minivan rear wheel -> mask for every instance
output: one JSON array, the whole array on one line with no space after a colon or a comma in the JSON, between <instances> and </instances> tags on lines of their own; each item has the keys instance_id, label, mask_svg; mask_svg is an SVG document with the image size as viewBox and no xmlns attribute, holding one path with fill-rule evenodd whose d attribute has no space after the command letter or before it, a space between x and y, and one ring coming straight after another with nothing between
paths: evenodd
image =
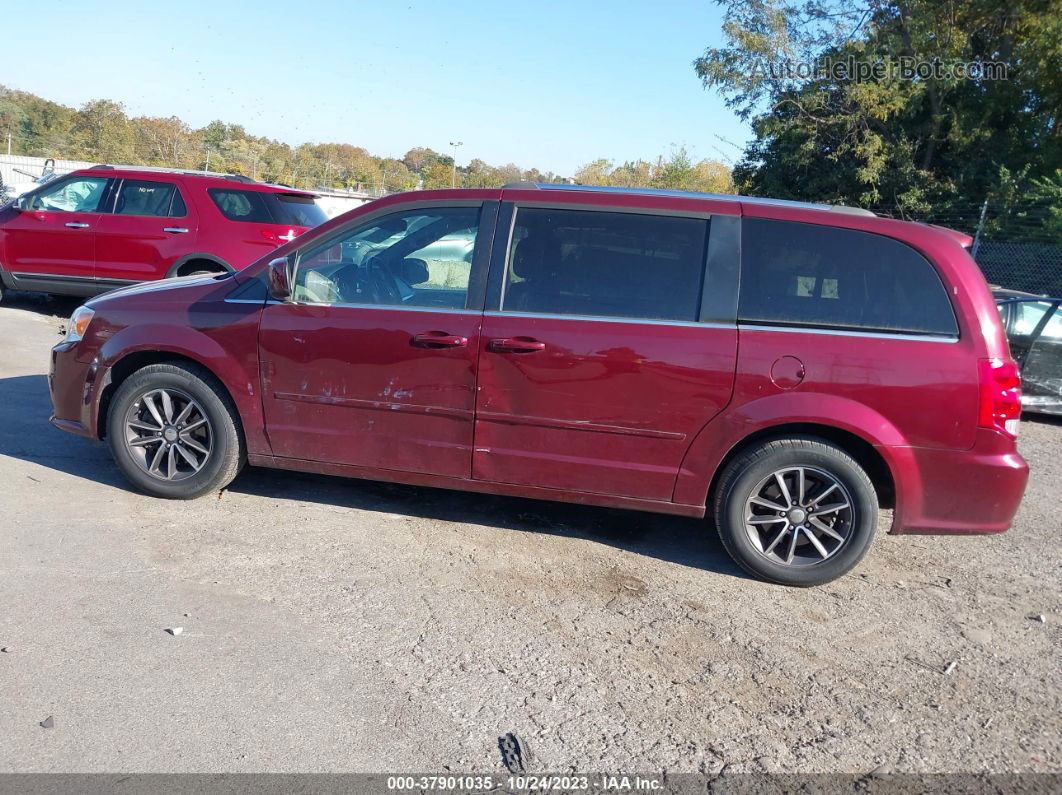
<instances>
[{"instance_id":1,"label":"minivan rear wheel","mask_svg":"<svg viewBox=\"0 0 1062 795\"><path fill-rule=\"evenodd\" d=\"M209 372L193 365L172 363L149 365L135 372L122 382L110 403L107 420L108 441L114 458L125 477L138 489L154 496L178 499L191 499L227 486L240 470L245 458L236 409L227 393Z\"/></svg>"},{"instance_id":2,"label":"minivan rear wheel","mask_svg":"<svg viewBox=\"0 0 1062 795\"><path fill-rule=\"evenodd\" d=\"M730 555L745 570L767 580L785 585L810 586L828 582L850 571L868 551L877 523L877 499L874 486L864 470L846 451L827 441L813 437L792 437L764 442L737 455L721 474L715 498L714 515L719 536Z\"/></svg>"}]
</instances>

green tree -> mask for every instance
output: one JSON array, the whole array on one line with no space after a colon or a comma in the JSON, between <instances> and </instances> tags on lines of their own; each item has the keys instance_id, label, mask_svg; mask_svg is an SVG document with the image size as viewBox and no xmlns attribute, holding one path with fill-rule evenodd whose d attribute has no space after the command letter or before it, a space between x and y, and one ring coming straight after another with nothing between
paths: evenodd
<instances>
[{"instance_id":1,"label":"green tree","mask_svg":"<svg viewBox=\"0 0 1062 795\"><path fill-rule=\"evenodd\" d=\"M969 0L960 4L920 0L716 0L725 7L724 46L706 50L693 64L705 87L719 92L739 115L752 121L754 135L733 175L740 190L751 194L887 207L914 214L939 212L957 202L978 201L1000 186L1001 166L1034 180L1062 166L1062 132L1058 123L1062 102L1062 0ZM827 57L841 63L850 58L865 62L942 64L999 62L1007 66L1007 80L960 76L943 70L912 79L897 75L819 74L804 78L785 69L799 61L823 63Z\"/></svg>"},{"instance_id":2,"label":"green tree","mask_svg":"<svg viewBox=\"0 0 1062 795\"><path fill-rule=\"evenodd\" d=\"M103 162L121 163L126 164L135 159L135 140L134 131L120 103L102 99L85 103L74 117L71 133L79 155Z\"/></svg>"},{"instance_id":3,"label":"green tree","mask_svg":"<svg viewBox=\"0 0 1062 795\"><path fill-rule=\"evenodd\" d=\"M725 164L711 160L695 161L684 147L675 148L668 156L660 156L652 163L644 160L630 161L615 167L611 161L602 159L591 161L576 172L575 181L580 184L620 187L647 188L722 193L734 193L730 170Z\"/></svg>"}]
</instances>

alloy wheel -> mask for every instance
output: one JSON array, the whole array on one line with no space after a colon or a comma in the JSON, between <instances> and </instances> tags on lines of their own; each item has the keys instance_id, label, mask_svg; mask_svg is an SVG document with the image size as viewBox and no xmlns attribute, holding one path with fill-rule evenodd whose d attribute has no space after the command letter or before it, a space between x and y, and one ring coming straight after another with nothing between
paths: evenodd
<instances>
[{"instance_id":1,"label":"alloy wheel","mask_svg":"<svg viewBox=\"0 0 1062 795\"><path fill-rule=\"evenodd\" d=\"M833 557L845 546L852 531L854 518L852 497L839 479L824 470L815 467L795 466L777 470L761 480L745 503L744 520L746 532L756 551L774 563L791 566L811 566Z\"/></svg>"},{"instance_id":2,"label":"alloy wheel","mask_svg":"<svg viewBox=\"0 0 1062 795\"><path fill-rule=\"evenodd\" d=\"M125 419L125 444L131 456L143 470L153 477L165 481L181 481L200 472L211 456L213 441L211 424L202 406L187 393L174 388L158 388L144 393L130 406Z\"/></svg>"}]
</instances>

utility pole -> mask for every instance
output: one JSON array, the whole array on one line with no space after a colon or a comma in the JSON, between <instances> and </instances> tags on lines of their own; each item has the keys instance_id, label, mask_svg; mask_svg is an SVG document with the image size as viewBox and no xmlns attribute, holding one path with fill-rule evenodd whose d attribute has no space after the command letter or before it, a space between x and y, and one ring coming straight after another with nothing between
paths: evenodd
<instances>
[{"instance_id":1,"label":"utility pole","mask_svg":"<svg viewBox=\"0 0 1062 795\"><path fill-rule=\"evenodd\" d=\"M971 257L976 258L980 244L983 229L988 205L988 200L987 196L982 206L979 220L971 250Z\"/></svg>"},{"instance_id":2,"label":"utility pole","mask_svg":"<svg viewBox=\"0 0 1062 795\"><path fill-rule=\"evenodd\" d=\"M464 143L460 141L451 141L450 144L453 149L452 174L452 187L456 188L456 160L457 148Z\"/></svg>"},{"instance_id":3,"label":"utility pole","mask_svg":"<svg viewBox=\"0 0 1062 795\"><path fill-rule=\"evenodd\" d=\"M7 154L9 157L12 153L12 134L8 132L7 137Z\"/></svg>"}]
</instances>

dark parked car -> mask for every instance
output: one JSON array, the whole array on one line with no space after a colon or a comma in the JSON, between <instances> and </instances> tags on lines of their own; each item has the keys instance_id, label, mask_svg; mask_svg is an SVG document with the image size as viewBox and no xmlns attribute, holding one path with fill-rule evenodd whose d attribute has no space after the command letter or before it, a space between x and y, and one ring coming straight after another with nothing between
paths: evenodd
<instances>
[{"instance_id":1,"label":"dark parked car","mask_svg":"<svg viewBox=\"0 0 1062 795\"><path fill-rule=\"evenodd\" d=\"M1030 412L1062 415L1062 311L1060 307L1062 299L1009 290L995 289L993 293L1000 311L1012 354L1020 369L1023 383L1022 398L1023 409Z\"/></svg>"},{"instance_id":2,"label":"dark parked car","mask_svg":"<svg viewBox=\"0 0 1062 795\"><path fill-rule=\"evenodd\" d=\"M66 339L53 350L50 381L56 426L92 438L106 437L119 467L135 486L152 495L188 499L225 486L245 464L703 517L710 516L730 554L746 569L775 582L810 586L849 572L868 550L881 505L895 507L892 533L995 533L1008 528L1025 489L1028 468L1016 449L1021 383L991 293L956 233L877 217L866 211L728 196L522 184L499 189L407 193L372 202L307 233L243 271L216 277L130 287L90 301L73 314Z\"/></svg>"},{"instance_id":3,"label":"dark parked car","mask_svg":"<svg viewBox=\"0 0 1062 795\"><path fill-rule=\"evenodd\" d=\"M0 210L0 287L86 297L133 283L199 273L219 273L239 270L327 219L310 193L259 183L242 176L100 165L57 178L27 193Z\"/></svg>"}]
</instances>

